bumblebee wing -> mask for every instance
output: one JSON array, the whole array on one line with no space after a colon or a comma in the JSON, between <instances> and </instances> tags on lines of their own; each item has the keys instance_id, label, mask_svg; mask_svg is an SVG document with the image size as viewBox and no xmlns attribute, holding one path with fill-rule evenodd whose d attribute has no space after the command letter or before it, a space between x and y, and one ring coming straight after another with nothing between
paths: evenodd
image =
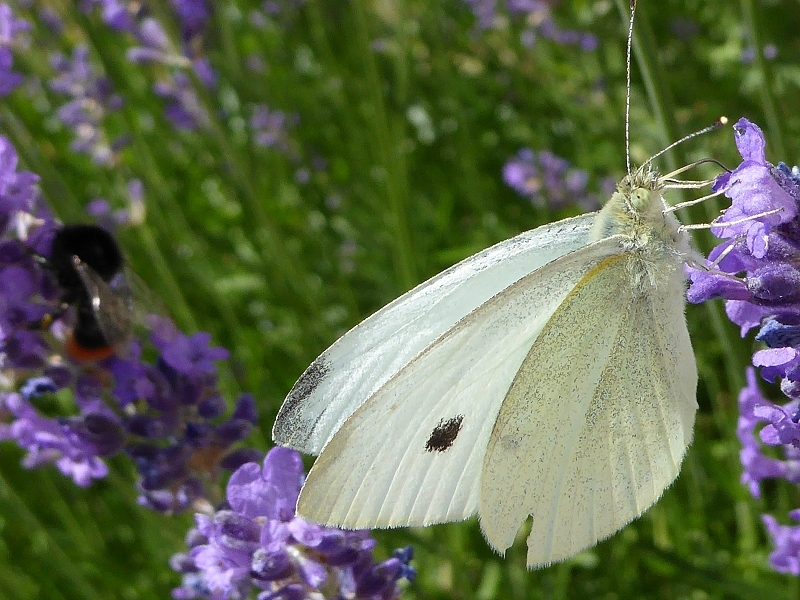
<instances>
[{"instance_id":1,"label":"bumblebee wing","mask_svg":"<svg viewBox=\"0 0 800 600\"><path fill-rule=\"evenodd\" d=\"M111 284L103 280L99 274L76 256L73 259L74 266L88 295L94 317L105 339L109 346L118 347L122 346L130 340L132 333L132 312L133 308L132 297L129 289L122 278Z\"/></svg>"}]
</instances>

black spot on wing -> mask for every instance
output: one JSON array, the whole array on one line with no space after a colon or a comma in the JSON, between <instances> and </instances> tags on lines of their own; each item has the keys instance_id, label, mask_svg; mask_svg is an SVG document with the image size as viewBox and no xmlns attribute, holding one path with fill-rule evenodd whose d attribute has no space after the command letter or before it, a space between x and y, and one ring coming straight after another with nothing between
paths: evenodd
<instances>
[{"instance_id":1,"label":"black spot on wing","mask_svg":"<svg viewBox=\"0 0 800 600\"><path fill-rule=\"evenodd\" d=\"M314 425L311 420L303 417L302 404L315 390L330 371L330 365L321 355L311 364L301 376L290 391L280 409L273 427L273 438L278 444L302 450Z\"/></svg>"},{"instance_id":2,"label":"black spot on wing","mask_svg":"<svg viewBox=\"0 0 800 600\"><path fill-rule=\"evenodd\" d=\"M330 365L324 358L324 354L315 359L301 376L290 391L285 401L284 406L284 410L292 410L301 403L308 398L319 385L330 371Z\"/></svg>"},{"instance_id":3,"label":"black spot on wing","mask_svg":"<svg viewBox=\"0 0 800 600\"><path fill-rule=\"evenodd\" d=\"M444 452L452 446L460 431L464 415L456 415L456 416L446 420L442 418L433 430L425 446L426 451L431 452Z\"/></svg>"}]
</instances>

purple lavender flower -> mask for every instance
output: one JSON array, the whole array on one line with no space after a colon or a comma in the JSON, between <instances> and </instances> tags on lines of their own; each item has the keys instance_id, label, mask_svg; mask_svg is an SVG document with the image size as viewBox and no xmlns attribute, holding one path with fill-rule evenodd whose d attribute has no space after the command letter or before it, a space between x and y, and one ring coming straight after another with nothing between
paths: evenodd
<instances>
[{"instance_id":1,"label":"purple lavender flower","mask_svg":"<svg viewBox=\"0 0 800 600\"><path fill-rule=\"evenodd\" d=\"M67 102L59 107L56 112L59 120L74 131L74 139L70 147L76 152L89 155L98 164L106 166L112 165L117 159L117 151L124 145L121 140L109 140L105 132L103 123L107 117L120 109L123 103L122 97L114 93L110 79L100 75L97 68L90 60L89 51L86 46L77 46L74 50L71 59L60 53L51 55L51 65L58 75L49 83L52 90L69 98Z\"/></svg>"},{"instance_id":2,"label":"purple lavender flower","mask_svg":"<svg viewBox=\"0 0 800 600\"><path fill-rule=\"evenodd\" d=\"M31 24L26 20L17 18L8 4L0 2L0 97L8 95L21 84L24 78L21 74L12 71L13 63L13 55L11 49L20 44L24 34L32 28Z\"/></svg>"},{"instance_id":3,"label":"purple lavender flower","mask_svg":"<svg viewBox=\"0 0 800 600\"><path fill-rule=\"evenodd\" d=\"M295 506L304 478L302 459L296 451L278 447L269 451L262 465L253 462L242 465L230 478L227 488L227 503L213 514L196 514L196 526L187 536L188 552L175 555L171 562L174 570L183 574L183 585L172 592L175 599L204 598L223 599L244 598L254 589L260 599L330 597L388 600L400 596L399 579L413 580L415 573L409 565L412 555L411 548L396 551L391 559L375 564L371 553L376 543L366 531L346 531L319 526L305 521L295 515Z\"/></svg>"},{"instance_id":4,"label":"purple lavender flower","mask_svg":"<svg viewBox=\"0 0 800 600\"><path fill-rule=\"evenodd\" d=\"M772 403L760 393L753 368L747 371L747 384L739 396L740 414L737 433L742 445L740 457L744 469L742 480L753 496L760 497L760 481L781 478L800 485L800 293L800 274L796 267L800 253L800 177L797 169L790 169L782 163L774 166L766 160L764 135L757 126L744 118L734 125L736 143L743 160L737 168L718 177L713 187L731 199L731 204L712 231L725 241L710 253L708 264L703 268L696 266L687 267L691 283L687 296L692 303L718 297L725 299L727 316L740 327L743 336L752 328L760 328L756 339L767 346L753 355L753 365L760 368L761 377L770 382L780 380L781 390L788 399L786 403ZM770 558L771 565L778 571L800 575L800 526L781 526L773 516L765 515L764 522L776 548ZM764 446L774 447L779 453L763 453ZM792 511L791 517L797 521L800 511Z\"/></svg>"},{"instance_id":5,"label":"purple lavender flower","mask_svg":"<svg viewBox=\"0 0 800 600\"><path fill-rule=\"evenodd\" d=\"M800 526L781 526L772 515L763 515L762 519L775 547L769 558L771 566L778 572L791 574L796 576L800 575ZM789 513L790 518L796 521L800 521L800 510L794 510Z\"/></svg>"},{"instance_id":6,"label":"purple lavender flower","mask_svg":"<svg viewBox=\"0 0 800 600\"><path fill-rule=\"evenodd\" d=\"M50 30L50 33L57 35L62 35L64 28L64 23L56 10L48 6L39 6L37 9L37 13L38 21Z\"/></svg>"},{"instance_id":7,"label":"purple lavender flower","mask_svg":"<svg viewBox=\"0 0 800 600\"><path fill-rule=\"evenodd\" d=\"M249 122L253 137L253 141L256 145L267 148L274 148L284 154L291 155L291 148L289 134L289 128L296 124L298 117L294 115L288 116L280 110L273 110L262 103L253 107L253 114Z\"/></svg>"},{"instance_id":8,"label":"purple lavender flower","mask_svg":"<svg viewBox=\"0 0 800 600\"><path fill-rule=\"evenodd\" d=\"M519 18L526 24L525 28L521 34L521 40L524 46L531 47L540 36L550 39L560 44L578 46L585 51L595 51L599 44L597 37L592 34L559 28L552 16L552 6L555 2L544 0L506 0L506 9L511 16ZM497 11L497 0L464 0L476 17L478 30L484 30L493 27Z\"/></svg>"},{"instance_id":9,"label":"purple lavender flower","mask_svg":"<svg viewBox=\"0 0 800 600\"><path fill-rule=\"evenodd\" d=\"M85 0L85 7L87 12L96 5L100 6L103 21L110 27L115 30L132 32L135 28L134 16L135 10L131 3L124 0Z\"/></svg>"},{"instance_id":10,"label":"purple lavender flower","mask_svg":"<svg viewBox=\"0 0 800 600\"><path fill-rule=\"evenodd\" d=\"M143 223L145 215L144 188L140 179L133 179L128 182L127 188L128 192L128 208L113 210L107 200L100 198L91 201L86 208L87 213L98 224L108 231L114 231L121 227L138 225Z\"/></svg>"},{"instance_id":11,"label":"purple lavender flower","mask_svg":"<svg viewBox=\"0 0 800 600\"><path fill-rule=\"evenodd\" d=\"M192 131L208 123L209 118L200 104L199 100L190 79L185 73L176 72L170 80L164 80L157 82L154 86L154 93L166 101L165 115L175 128L184 131Z\"/></svg>"},{"instance_id":12,"label":"purple lavender flower","mask_svg":"<svg viewBox=\"0 0 800 600\"><path fill-rule=\"evenodd\" d=\"M27 395L20 393L0 393L0 408L13 417L13 422L0 424L0 440L13 441L27 452L22 464L27 468L34 468L45 464L54 463L63 474L72 478L75 484L83 487L87 486L95 479L106 477L108 472L107 467L82 436L75 434L74 430L56 420L41 416L30 401L48 391L55 391L55 387L50 385L48 390L40 384L36 386L22 386Z\"/></svg>"},{"instance_id":13,"label":"purple lavender flower","mask_svg":"<svg viewBox=\"0 0 800 600\"><path fill-rule=\"evenodd\" d=\"M599 45L599 40L592 34L571 30L562 29L558 27L554 20L550 17L542 20L536 29L542 36L563 45L579 46L583 50L588 52L596 50Z\"/></svg>"},{"instance_id":14,"label":"purple lavender flower","mask_svg":"<svg viewBox=\"0 0 800 600\"><path fill-rule=\"evenodd\" d=\"M598 194L588 192L587 187L590 176L583 170L571 168L566 160L548 151L536 153L524 147L503 167L503 180L522 196L526 197L536 206L541 207L548 206L555 210L570 205L577 205L588 211L599 209L601 202Z\"/></svg>"},{"instance_id":15,"label":"purple lavender flower","mask_svg":"<svg viewBox=\"0 0 800 600\"><path fill-rule=\"evenodd\" d=\"M746 46L742 51L740 60L744 64L750 64L754 62L756 55L756 49L752 46ZM778 54L778 50L775 44L770 43L765 45L762 50L762 54L766 60L770 61L775 59Z\"/></svg>"},{"instance_id":16,"label":"purple lavender flower","mask_svg":"<svg viewBox=\"0 0 800 600\"><path fill-rule=\"evenodd\" d=\"M113 29L131 34L136 44L128 49L127 56L130 61L139 64L156 63L167 68L159 70L153 88L154 93L166 101L165 116L178 130L195 130L208 124L210 118L203 107L195 89L192 77L186 72L191 69L202 84L210 88L216 85L217 76L203 51L203 37L211 17L211 4L204 0L171 0L180 29L181 39L178 44L172 41L160 21L137 8L139 3L116 0L92 0L92 4L100 6L103 21Z\"/></svg>"},{"instance_id":17,"label":"purple lavender flower","mask_svg":"<svg viewBox=\"0 0 800 600\"><path fill-rule=\"evenodd\" d=\"M477 20L477 25L479 29L487 29L491 27L494 21L496 10L496 0L463 0L469 6Z\"/></svg>"},{"instance_id":18,"label":"purple lavender flower","mask_svg":"<svg viewBox=\"0 0 800 600\"><path fill-rule=\"evenodd\" d=\"M740 414L737 427L737 435L742 445L740 453L740 459L744 468L742 476L742 483L747 486L752 495L756 498L760 497L760 482L765 479L784 477L788 473L789 465L784 461L765 456L761 451L762 445L756 437L757 429L766 421L760 416L765 408L778 408L762 395L758 387L754 368L749 368L747 372L747 384L739 396L739 406Z\"/></svg>"},{"instance_id":19,"label":"purple lavender flower","mask_svg":"<svg viewBox=\"0 0 800 600\"><path fill-rule=\"evenodd\" d=\"M131 34L140 45L131 49L128 54L132 62L158 62L183 68L194 65L198 75L205 84L210 86L215 77L211 73L210 67L202 56L202 37L206 30L211 16L211 4L206 0L170 0L181 32L181 52L175 49L164 28L158 20L148 15L147 11L141 9L141 3L122 0L90 0L90 5L100 5L103 22L113 29Z\"/></svg>"},{"instance_id":20,"label":"purple lavender flower","mask_svg":"<svg viewBox=\"0 0 800 600\"><path fill-rule=\"evenodd\" d=\"M205 0L170 0L182 29L182 35L184 42L189 42L194 38L202 34L205 30L211 17L211 11L210 4Z\"/></svg>"},{"instance_id":21,"label":"purple lavender flower","mask_svg":"<svg viewBox=\"0 0 800 600\"><path fill-rule=\"evenodd\" d=\"M257 421L254 402L250 395L242 395L229 419L220 420L226 406L216 389L216 368L213 362L227 358L227 350L208 346L210 335L202 333L188 336L162 324L153 334L153 345L163 353L155 365L145 362L137 355L126 359L116 357L109 366L116 379L114 394L121 406L144 402L144 411L127 417L123 422L130 439L124 450L133 458L140 475L140 503L162 512L173 512L187 509L198 497L215 498L209 491L198 490L200 480L217 479L219 469L232 469L260 454L249 450L244 454L231 448L249 435Z\"/></svg>"},{"instance_id":22,"label":"purple lavender flower","mask_svg":"<svg viewBox=\"0 0 800 600\"><path fill-rule=\"evenodd\" d=\"M202 332L189 336L178 332L170 339L165 339L155 336L154 343L161 351L163 360L166 364L177 372L189 378L201 378L214 374L216 370L213 362L225 360L229 357L228 351L220 347L208 347L211 337L208 333Z\"/></svg>"},{"instance_id":23,"label":"purple lavender flower","mask_svg":"<svg viewBox=\"0 0 800 600\"><path fill-rule=\"evenodd\" d=\"M17 43L19 35L31 30L32 26L27 20L17 18L8 4L4 3L0 3L0 46L10 46Z\"/></svg>"},{"instance_id":24,"label":"purple lavender flower","mask_svg":"<svg viewBox=\"0 0 800 600\"><path fill-rule=\"evenodd\" d=\"M13 56L9 48L0 46L0 97L6 96L22 84L24 77L20 74L12 71L13 63Z\"/></svg>"}]
</instances>

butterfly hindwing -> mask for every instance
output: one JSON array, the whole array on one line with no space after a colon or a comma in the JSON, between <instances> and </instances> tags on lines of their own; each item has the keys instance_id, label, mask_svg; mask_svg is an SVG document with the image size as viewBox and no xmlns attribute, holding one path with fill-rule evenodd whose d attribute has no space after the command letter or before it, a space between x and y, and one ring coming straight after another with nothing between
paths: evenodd
<instances>
[{"instance_id":1,"label":"butterfly hindwing","mask_svg":"<svg viewBox=\"0 0 800 600\"><path fill-rule=\"evenodd\" d=\"M653 504L675 477L692 435L697 374L684 316L683 281L679 262L673 274L655 286L632 286L630 257L620 256L608 259L584 278L550 319L522 365L499 412L485 456L482 475L480 511L482 528L491 546L502 552L510 546L524 520L533 515L532 529L528 539L528 567L564 559L614 533Z\"/></svg>"}]
</instances>

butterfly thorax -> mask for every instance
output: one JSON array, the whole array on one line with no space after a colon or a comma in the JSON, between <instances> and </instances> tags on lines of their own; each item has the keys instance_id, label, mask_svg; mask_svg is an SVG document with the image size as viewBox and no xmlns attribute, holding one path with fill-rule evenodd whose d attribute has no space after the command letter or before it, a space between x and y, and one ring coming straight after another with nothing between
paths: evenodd
<instances>
[{"instance_id":1,"label":"butterfly thorax","mask_svg":"<svg viewBox=\"0 0 800 600\"><path fill-rule=\"evenodd\" d=\"M638 169L621 180L616 191L598 214L592 233L594 241L620 235L620 242L625 251L635 290L647 284L658 288L679 273L684 262L692 253L689 235L680 229L680 223L671 212L664 212L668 206L663 198L664 182L656 170L648 167Z\"/></svg>"}]
</instances>

